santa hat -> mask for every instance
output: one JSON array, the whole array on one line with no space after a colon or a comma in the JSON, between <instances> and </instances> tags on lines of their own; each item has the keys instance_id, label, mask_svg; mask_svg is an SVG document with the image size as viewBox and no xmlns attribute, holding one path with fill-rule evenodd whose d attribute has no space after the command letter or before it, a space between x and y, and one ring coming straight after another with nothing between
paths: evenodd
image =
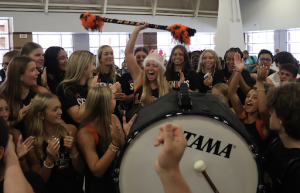
<instances>
[{"instance_id":1,"label":"santa hat","mask_svg":"<svg viewBox=\"0 0 300 193\"><path fill-rule=\"evenodd\" d=\"M162 53L164 52L161 50L158 52L156 48L153 52L153 48L149 53L149 54L145 59L143 63L144 67L145 67L148 61L154 61L162 67L165 72L166 69L164 65L165 60L166 56L167 55Z\"/></svg>"}]
</instances>

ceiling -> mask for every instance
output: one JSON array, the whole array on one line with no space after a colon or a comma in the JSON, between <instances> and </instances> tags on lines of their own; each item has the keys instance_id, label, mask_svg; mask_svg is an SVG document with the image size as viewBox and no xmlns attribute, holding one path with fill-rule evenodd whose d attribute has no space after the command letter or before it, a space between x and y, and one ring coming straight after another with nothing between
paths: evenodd
<instances>
[{"instance_id":1,"label":"ceiling","mask_svg":"<svg viewBox=\"0 0 300 193\"><path fill-rule=\"evenodd\" d=\"M173 16L196 17L217 17L218 11L218 4L219 0L0 0L0 11L20 11L43 12L48 13L48 12L71 13L83 13L89 10L91 13L104 14L123 14L146 15L166 15Z\"/></svg>"}]
</instances>

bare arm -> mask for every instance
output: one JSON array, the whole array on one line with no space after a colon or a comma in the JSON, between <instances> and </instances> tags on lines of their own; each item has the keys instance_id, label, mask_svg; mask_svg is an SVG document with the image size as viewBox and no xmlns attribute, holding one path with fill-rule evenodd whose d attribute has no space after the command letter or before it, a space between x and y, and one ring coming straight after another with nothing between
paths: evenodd
<instances>
[{"instance_id":1,"label":"bare arm","mask_svg":"<svg viewBox=\"0 0 300 193\"><path fill-rule=\"evenodd\" d=\"M155 169L159 176L162 182L164 189L164 193L192 193L188 185L182 175L179 168L179 163L182 156L186 147L187 143L186 139L180 126L179 125L167 123L159 128L160 132L155 141L154 146L156 147L163 144L155 163Z\"/></svg>"},{"instance_id":2,"label":"bare arm","mask_svg":"<svg viewBox=\"0 0 300 193\"><path fill-rule=\"evenodd\" d=\"M231 82L229 86L228 92L229 98L234 109L238 117L241 118L242 115L244 110L240 100L237 94L237 89L239 81L241 77L241 73L244 67L244 63L239 54L235 54L234 58L234 62L236 67L236 72L232 78Z\"/></svg>"},{"instance_id":3,"label":"bare arm","mask_svg":"<svg viewBox=\"0 0 300 193\"><path fill-rule=\"evenodd\" d=\"M144 24L146 25L137 26L134 30L130 37L129 41L127 43L125 51L125 57L128 69L132 78L134 82L134 86L138 86L142 80L143 72L142 70L137 63L135 58L133 54L134 50L135 43L138 35L141 30L146 28L148 25L149 24Z\"/></svg>"},{"instance_id":4,"label":"bare arm","mask_svg":"<svg viewBox=\"0 0 300 193\"><path fill-rule=\"evenodd\" d=\"M240 88L244 95L247 96L248 92L249 92L250 88L244 80L242 76L240 76L239 83Z\"/></svg>"},{"instance_id":5,"label":"bare arm","mask_svg":"<svg viewBox=\"0 0 300 193\"><path fill-rule=\"evenodd\" d=\"M77 105L74 106L70 108L66 111L70 116L76 123L80 123L81 119L82 116L85 110L85 103L80 107Z\"/></svg>"},{"instance_id":6,"label":"bare arm","mask_svg":"<svg viewBox=\"0 0 300 193\"><path fill-rule=\"evenodd\" d=\"M134 97L134 93L133 93L129 95L127 95L122 99L122 103L125 105L131 104L129 103L132 102Z\"/></svg>"},{"instance_id":7,"label":"bare arm","mask_svg":"<svg viewBox=\"0 0 300 193\"><path fill-rule=\"evenodd\" d=\"M265 105L266 97L265 90L263 81L267 78L268 72L267 67L263 66L260 66L259 70L258 68L257 78L257 82L256 84L257 88L258 104L259 112L263 122L264 127L268 129L269 130L270 115L266 108L266 103Z\"/></svg>"},{"instance_id":8,"label":"bare arm","mask_svg":"<svg viewBox=\"0 0 300 193\"><path fill-rule=\"evenodd\" d=\"M28 156L27 160L31 170L37 173L43 178L45 182L47 182L51 174L52 168L54 167L55 157L60 147L60 146L58 142L60 141L56 138L51 141L52 142L48 141L48 145L46 151L47 153L45 161L44 161L42 167L40 164L40 158L36 152L32 149L28 152Z\"/></svg>"},{"instance_id":9,"label":"bare arm","mask_svg":"<svg viewBox=\"0 0 300 193\"><path fill-rule=\"evenodd\" d=\"M81 129L80 129L77 136L78 142L78 146L91 172L92 172L94 176L98 177L102 177L112 162L114 158L116 155L115 151L114 153L109 147L106 151L103 156L99 159L99 157L96 151L95 145L95 141L91 133L87 130L83 128Z\"/></svg>"},{"instance_id":10,"label":"bare arm","mask_svg":"<svg viewBox=\"0 0 300 193\"><path fill-rule=\"evenodd\" d=\"M34 192L31 186L26 179L21 169L18 158L15 152L15 148L14 144L12 140L12 136L10 136L9 139L7 147L6 147L3 160L6 165L5 168L5 174L4 179L5 177L4 183L4 187L3 189L4 193L32 193Z\"/></svg>"},{"instance_id":11,"label":"bare arm","mask_svg":"<svg viewBox=\"0 0 300 193\"><path fill-rule=\"evenodd\" d=\"M73 125L68 124L67 127L67 131L68 129L69 134L65 139L64 145L70 149L70 156L71 160L72 160L72 164L76 172L77 171L79 173L83 173L85 164L83 157L79 152L78 148L77 147L77 128ZM71 157L72 156L76 156L78 153L78 156L74 158ZM71 147L69 148L68 144L69 142ZM70 138L70 140L67 139ZM72 142L73 140L73 144Z\"/></svg>"}]
</instances>

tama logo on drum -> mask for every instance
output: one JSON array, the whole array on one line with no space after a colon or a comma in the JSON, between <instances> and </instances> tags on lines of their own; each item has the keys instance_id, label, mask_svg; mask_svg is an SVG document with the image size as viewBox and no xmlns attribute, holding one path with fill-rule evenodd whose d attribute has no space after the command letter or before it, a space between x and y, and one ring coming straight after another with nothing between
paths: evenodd
<instances>
[{"instance_id":1,"label":"tama logo on drum","mask_svg":"<svg viewBox=\"0 0 300 193\"><path fill-rule=\"evenodd\" d=\"M204 136L201 135L197 136L197 134L186 131L184 131L184 134L186 134L186 137L188 144L187 147L192 148L196 147L195 149L202 151L206 151L207 153L211 153L215 155L222 156L224 155L224 157L229 159L233 145L234 144L229 144L225 147L223 149L219 148L221 147L221 141L215 141L214 139L210 138L206 141L204 141ZM191 136L192 136L195 138L190 140ZM190 142L192 142L193 143L188 143Z\"/></svg>"}]
</instances>

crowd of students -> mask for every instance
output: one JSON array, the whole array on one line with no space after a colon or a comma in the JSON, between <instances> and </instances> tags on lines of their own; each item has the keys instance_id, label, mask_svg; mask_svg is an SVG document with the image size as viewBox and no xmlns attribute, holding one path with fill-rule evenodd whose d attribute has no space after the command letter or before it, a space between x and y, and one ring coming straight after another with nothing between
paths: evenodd
<instances>
[{"instance_id":1,"label":"crowd of students","mask_svg":"<svg viewBox=\"0 0 300 193\"><path fill-rule=\"evenodd\" d=\"M141 47L134 49L138 34L147 27L148 23L137 26L131 35L126 47L125 54L128 72L120 76L116 73L113 50L109 45L100 46L96 58L90 51L80 50L73 52L69 59L63 47L49 47L44 54L41 46L32 42L25 44L19 52L14 50L4 54L3 67L0 73L2 80L0 91L0 132L0 191L16 188L9 179L16 176L24 190L39 192L84 192L117 192L111 174L116 156L120 150L139 110L153 101L174 90L179 90L181 83L187 83L190 92L215 94L240 118L249 134L253 137L259 149L260 155L264 155L264 172L266 192L299 192L300 162L299 150L300 146L300 84L296 78L299 71L299 64L289 52L280 52L275 56L268 50L261 50L258 55L256 74L248 70L254 66L244 66L243 53L239 48L229 48L224 55L224 67L215 50L196 51L189 54L184 46L178 45L172 49L170 57L165 65L166 58L163 53ZM191 192L180 173L178 165L186 145L186 141L179 125L166 124L161 128L160 133L155 142L155 146L163 145L155 166L164 186L165 192ZM278 68L278 72L270 70L273 60ZM176 174L176 178L169 179L168 172ZM126 117L121 114L126 110ZM179 140L173 141L175 135ZM293 165L289 166L292 159Z\"/></svg>"}]
</instances>

